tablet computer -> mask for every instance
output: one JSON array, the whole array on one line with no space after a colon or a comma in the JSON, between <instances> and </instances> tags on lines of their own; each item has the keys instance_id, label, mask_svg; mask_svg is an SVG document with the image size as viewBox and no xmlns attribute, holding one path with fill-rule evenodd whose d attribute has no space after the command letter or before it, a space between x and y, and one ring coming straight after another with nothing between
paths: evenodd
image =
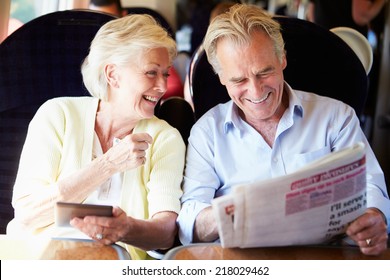
<instances>
[{"instance_id":1,"label":"tablet computer","mask_svg":"<svg viewBox=\"0 0 390 280\"><path fill-rule=\"evenodd\" d=\"M55 222L57 226L70 226L70 220L75 217L82 218L86 216L101 216L112 217L112 211L113 207L108 205L81 204L79 203L57 202L55 212Z\"/></svg>"}]
</instances>

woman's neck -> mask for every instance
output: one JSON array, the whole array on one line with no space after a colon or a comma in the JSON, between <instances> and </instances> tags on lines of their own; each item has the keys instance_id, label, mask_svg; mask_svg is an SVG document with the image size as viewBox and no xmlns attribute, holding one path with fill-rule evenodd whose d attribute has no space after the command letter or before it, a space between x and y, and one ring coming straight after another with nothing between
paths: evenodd
<instances>
[{"instance_id":1,"label":"woman's neck","mask_svg":"<svg viewBox=\"0 0 390 280\"><path fill-rule=\"evenodd\" d=\"M103 152L106 152L111 146L112 148L114 138L121 139L130 134L131 134L138 121L133 120L124 118L120 115L107 103L103 101L100 101L96 115L95 124L95 130L102 146Z\"/></svg>"}]
</instances>

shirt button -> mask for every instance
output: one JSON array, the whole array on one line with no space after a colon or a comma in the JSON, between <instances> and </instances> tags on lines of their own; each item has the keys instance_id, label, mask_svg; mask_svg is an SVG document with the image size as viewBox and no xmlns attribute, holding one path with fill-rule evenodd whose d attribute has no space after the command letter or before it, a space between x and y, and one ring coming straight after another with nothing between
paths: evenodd
<instances>
[{"instance_id":1,"label":"shirt button","mask_svg":"<svg viewBox=\"0 0 390 280\"><path fill-rule=\"evenodd\" d=\"M273 158L273 162L276 163L278 162L278 160L275 156L275 158Z\"/></svg>"}]
</instances>

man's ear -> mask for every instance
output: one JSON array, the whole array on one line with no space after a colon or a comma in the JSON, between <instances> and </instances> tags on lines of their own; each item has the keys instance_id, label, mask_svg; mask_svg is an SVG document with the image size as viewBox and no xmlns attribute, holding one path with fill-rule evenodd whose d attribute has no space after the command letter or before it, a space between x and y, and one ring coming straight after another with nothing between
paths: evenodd
<instances>
[{"instance_id":1,"label":"man's ear","mask_svg":"<svg viewBox=\"0 0 390 280\"><path fill-rule=\"evenodd\" d=\"M104 67L104 71L107 82L111 87L117 88L119 87L117 71L117 66L114 64L108 64Z\"/></svg>"},{"instance_id":2,"label":"man's ear","mask_svg":"<svg viewBox=\"0 0 390 280\"><path fill-rule=\"evenodd\" d=\"M285 52L282 57L282 70L286 70L285 69L287 66L287 60Z\"/></svg>"}]
</instances>

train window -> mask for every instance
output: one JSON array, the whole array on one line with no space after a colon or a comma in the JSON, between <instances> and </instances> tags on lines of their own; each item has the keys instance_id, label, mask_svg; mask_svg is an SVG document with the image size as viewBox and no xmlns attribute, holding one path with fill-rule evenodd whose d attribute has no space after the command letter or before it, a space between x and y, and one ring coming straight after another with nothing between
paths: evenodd
<instances>
[{"instance_id":1,"label":"train window","mask_svg":"<svg viewBox=\"0 0 390 280\"><path fill-rule=\"evenodd\" d=\"M15 19L22 23L25 23L33 19L37 16L36 7L35 0L11 0L10 13L10 18Z\"/></svg>"},{"instance_id":2,"label":"train window","mask_svg":"<svg viewBox=\"0 0 390 280\"><path fill-rule=\"evenodd\" d=\"M31 20L36 17L35 9L34 4L34 0L11 0L10 13L8 31L8 35L9 35L25 23Z\"/></svg>"},{"instance_id":3,"label":"train window","mask_svg":"<svg viewBox=\"0 0 390 280\"><path fill-rule=\"evenodd\" d=\"M76 4L81 5L81 7L85 6L84 2L88 1L86 0L48 0L10 0L10 20L8 30L8 34L10 34L22 25L35 18L45 14L60 10L69 9L73 8Z\"/></svg>"}]
</instances>

